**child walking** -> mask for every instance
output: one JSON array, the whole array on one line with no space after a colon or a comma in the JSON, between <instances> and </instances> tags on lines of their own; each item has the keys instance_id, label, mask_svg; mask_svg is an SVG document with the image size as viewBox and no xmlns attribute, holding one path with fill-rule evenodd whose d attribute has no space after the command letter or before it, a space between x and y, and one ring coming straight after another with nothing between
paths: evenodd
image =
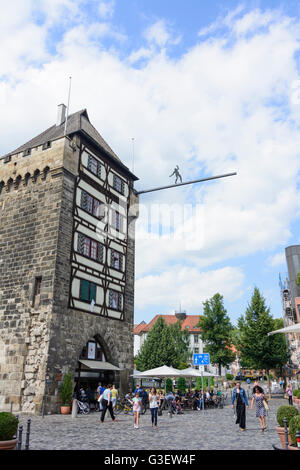
<instances>
[{"instance_id":1,"label":"child walking","mask_svg":"<svg viewBox=\"0 0 300 470\"><path fill-rule=\"evenodd\" d=\"M138 429L139 427L139 417L141 409L141 399L139 396L139 392L136 392L133 399L131 403L133 404L134 420L134 428Z\"/></svg>"}]
</instances>

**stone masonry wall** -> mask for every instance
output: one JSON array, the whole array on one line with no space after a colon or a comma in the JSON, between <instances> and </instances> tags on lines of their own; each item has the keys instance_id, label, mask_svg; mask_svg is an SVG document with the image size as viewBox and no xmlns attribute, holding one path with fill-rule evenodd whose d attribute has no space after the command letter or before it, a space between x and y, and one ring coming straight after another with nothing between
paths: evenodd
<instances>
[{"instance_id":1,"label":"stone masonry wall","mask_svg":"<svg viewBox=\"0 0 300 470\"><path fill-rule=\"evenodd\" d=\"M59 216L61 199L61 180L55 177L55 170L44 171L44 152L39 160L37 153L34 162L27 160L27 168L22 159L19 166L21 179L16 184L15 161L4 167L0 167L0 180L10 175L15 181L9 185L6 179L0 195L0 410L9 410L12 402L14 411L36 412L40 410L44 391L46 362L49 342L49 325L51 317ZM33 307L33 299L35 280L37 276L42 276L41 291ZM28 174L29 166L31 171L30 178L24 179L26 170ZM41 174L33 176L35 169L40 169ZM51 164L48 152L47 164L51 168ZM57 157L55 149L52 153L53 159Z\"/></svg>"}]
</instances>

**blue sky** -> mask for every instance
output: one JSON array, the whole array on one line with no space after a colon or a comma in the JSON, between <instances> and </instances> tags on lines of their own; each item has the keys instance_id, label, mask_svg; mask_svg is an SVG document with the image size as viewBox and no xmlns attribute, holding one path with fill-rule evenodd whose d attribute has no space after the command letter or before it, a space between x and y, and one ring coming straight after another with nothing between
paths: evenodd
<instances>
[{"instance_id":1,"label":"blue sky","mask_svg":"<svg viewBox=\"0 0 300 470\"><path fill-rule=\"evenodd\" d=\"M135 172L140 179L136 186L140 189L166 184L175 165L179 166L185 180L237 171L238 175L230 179L141 196L141 215L137 228L136 259L136 299L135 322L148 321L157 313L172 313L181 305L189 313L201 313L203 301L218 292L224 295L225 305L233 322L244 312L255 285L261 289L274 316L282 316L277 274L286 271L284 247L300 243L299 218L300 81L299 70L300 9L298 2L263 1L135 0L16 0L6 5L0 20L0 107L5 111L0 118L0 155L20 145L55 122L57 104L67 100L68 76L72 76L71 112L87 107L91 121L128 167L132 165L132 138L135 138ZM162 222L164 230L168 230L166 208L175 204L176 224L173 238L166 235L149 240L149 212L154 226Z\"/></svg>"}]
</instances>

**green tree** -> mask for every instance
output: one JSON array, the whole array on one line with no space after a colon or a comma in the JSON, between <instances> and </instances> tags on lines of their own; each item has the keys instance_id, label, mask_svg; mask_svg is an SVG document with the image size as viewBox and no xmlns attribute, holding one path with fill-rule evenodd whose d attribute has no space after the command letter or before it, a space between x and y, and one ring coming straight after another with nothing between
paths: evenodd
<instances>
[{"instance_id":1,"label":"green tree","mask_svg":"<svg viewBox=\"0 0 300 470\"><path fill-rule=\"evenodd\" d=\"M141 348L141 349L135 360L136 366L138 370L143 371L165 365L175 367L180 362L180 358L178 354L178 350L175 344L175 340L172 335L172 331L163 318L159 317L149 332L145 341Z\"/></svg>"},{"instance_id":2,"label":"green tree","mask_svg":"<svg viewBox=\"0 0 300 470\"><path fill-rule=\"evenodd\" d=\"M179 377L177 385L178 390L182 392L185 392L186 390L186 381L184 377Z\"/></svg>"},{"instance_id":3,"label":"green tree","mask_svg":"<svg viewBox=\"0 0 300 470\"><path fill-rule=\"evenodd\" d=\"M187 363L189 352L189 334L187 329L182 329L182 321L177 321L176 323L169 326L174 342L177 354L180 359L180 363L182 363L186 364L186 366L181 368L183 368L183 369L188 367ZM179 367L179 364L176 365Z\"/></svg>"},{"instance_id":4,"label":"green tree","mask_svg":"<svg viewBox=\"0 0 300 470\"><path fill-rule=\"evenodd\" d=\"M278 320L273 318L270 313L270 309L266 307L264 298L261 294L258 288L255 287L251 301L246 311L245 316L241 316L238 321L240 332L239 343L238 347L241 355L241 365L247 367L257 369L265 369L267 373L269 388L270 390L270 369L280 367L287 362L288 358L286 341L283 334L279 334L268 336L269 332L276 330L279 325L283 324Z\"/></svg>"},{"instance_id":5,"label":"green tree","mask_svg":"<svg viewBox=\"0 0 300 470\"><path fill-rule=\"evenodd\" d=\"M299 287L300 285L300 273L299 271L296 279L296 283Z\"/></svg>"},{"instance_id":6,"label":"green tree","mask_svg":"<svg viewBox=\"0 0 300 470\"><path fill-rule=\"evenodd\" d=\"M166 392L169 393L167 392L172 392L173 388L172 378L171 380L171 378L167 378L166 381Z\"/></svg>"},{"instance_id":7,"label":"green tree","mask_svg":"<svg viewBox=\"0 0 300 470\"><path fill-rule=\"evenodd\" d=\"M219 371L219 375L221 375L221 366L228 366L235 358L235 354L231 351L230 346L232 343L232 325L223 304L223 297L218 292L210 299L204 302L204 311L202 316L199 321L199 326L202 331L201 335L202 339L205 343L205 349L210 355L211 363L218 365Z\"/></svg>"},{"instance_id":8,"label":"green tree","mask_svg":"<svg viewBox=\"0 0 300 470\"><path fill-rule=\"evenodd\" d=\"M175 324L168 326L163 318L164 317L159 317L150 331L139 353L135 359L135 363L138 370L142 371L165 365L183 369L188 367L187 363L189 343L189 335L187 330L181 330L182 322L177 321Z\"/></svg>"}]
</instances>

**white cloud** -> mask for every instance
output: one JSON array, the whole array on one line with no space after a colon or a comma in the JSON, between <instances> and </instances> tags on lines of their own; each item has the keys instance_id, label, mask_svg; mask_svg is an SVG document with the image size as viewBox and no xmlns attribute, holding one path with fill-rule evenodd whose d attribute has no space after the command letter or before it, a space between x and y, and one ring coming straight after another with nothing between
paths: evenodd
<instances>
[{"instance_id":1,"label":"white cloud","mask_svg":"<svg viewBox=\"0 0 300 470\"><path fill-rule=\"evenodd\" d=\"M105 19L109 19L113 17L115 8L115 1L111 1L109 2L100 2L99 6L98 7L98 11L100 18Z\"/></svg>"},{"instance_id":2,"label":"white cloud","mask_svg":"<svg viewBox=\"0 0 300 470\"><path fill-rule=\"evenodd\" d=\"M148 42L155 44L160 47L164 47L168 43L175 45L181 41L181 35L175 37L172 32L170 27L165 20L158 20L153 24L149 27L148 27L144 33L144 35Z\"/></svg>"},{"instance_id":3,"label":"white cloud","mask_svg":"<svg viewBox=\"0 0 300 470\"><path fill-rule=\"evenodd\" d=\"M200 215L190 217L185 226L192 233L196 222L204 227L202 236L186 245L180 241L163 238L159 241L139 240L137 244L137 273L146 281L151 270L173 272L170 267L175 264L182 268L185 261L198 270L212 264L255 253L273 252L289 240L291 223L300 213L297 177L300 167L300 108L297 100L291 100L292 86L299 78L295 56L298 46L300 24L270 11L266 14L257 10L250 16L237 14L227 18L228 31L218 38L203 40L176 59L168 57L168 47L177 35L165 22L158 22L145 33L150 44L123 56L118 42L109 48L104 47L102 39L106 36L122 42L122 34L114 25L82 19L81 23L73 21L54 48L51 56L46 46L49 32L47 21L39 25L33 24L30 3L20 1L20 15L15 19L11 5L5 32L0 32L1 76L9 75L0 82L0 154L6 153L53 124L56 119L56 104L67 100L68 77L72 75L71 111L87 108L91 121L127 165L131 165L131 137L135 138L135 171L141 179L137 186L144 188L162 185L170 181L169 175L177 163L185 179L237 171L239 176L184 189L177 189L141 197L143 203L154 201L185 203L192 200L201 207ZM75 2L57 0L56 9L52 10L51 19L59 14L59 7L70 8ZM259 26L269 24L267 29L256 31L253 17ZM137 69L132 64L142 57L144 64ZM229 48L228 39L236 34L236 41ZM251 37L244 35L251 30Z\"/></svg>"},{"instance_id":4,"label":"white cloud","mask_svg":"<svg viewBox=\"0 0 300 470\"><path fill-rule=\"evenodd\" d=\"M286 253L282 252L269 257L267 260L267 264L271 266L272 267L282 266L285 265L286 267L286 259L285 254Z\"/></svg>"},{"instance_id":5,"label":"white cloud","mask_svg":"<svg viewBox=\"0 0 300 470\"><path fill-rule=\"evenodd\" d=\"M184 266L176 265L171 269L165 271L158 275L151 275L143 277L136 282L136 298L135 300L136 308L142 310L147 306L156 306L160 307L160 314L164 310L170 310L178 308L180 303L186 311L202 312L202 303L209 298L218 292L232 300L236 300L242 293L242 286L244 279L243 272L237 268L227 267L217 270L205 272L201 272L197 269Z\"/></svg>"}]
</instances>

